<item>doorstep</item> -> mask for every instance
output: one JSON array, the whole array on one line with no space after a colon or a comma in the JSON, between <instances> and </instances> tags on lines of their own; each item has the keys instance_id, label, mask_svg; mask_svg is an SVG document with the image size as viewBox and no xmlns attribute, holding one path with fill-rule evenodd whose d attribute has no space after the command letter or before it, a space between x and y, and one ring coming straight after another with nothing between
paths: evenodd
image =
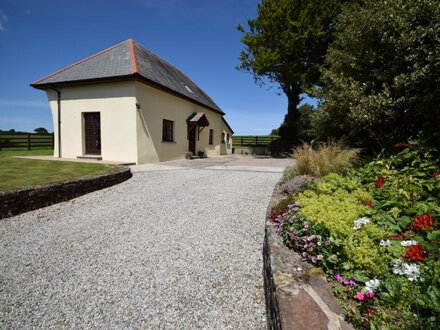
<instances>
[{"instance_id":1,"label":"doorstep","mask_svg":"<svg viewBox=\"0 0 440 330\"><path fill-rule=\"evenodd\" d=\"M77 155L77 159L81 159L96 160L102 160L102 156L100 155L90 155L84 154L86 155L78 156Z\"/></svg>"}]
</instances>

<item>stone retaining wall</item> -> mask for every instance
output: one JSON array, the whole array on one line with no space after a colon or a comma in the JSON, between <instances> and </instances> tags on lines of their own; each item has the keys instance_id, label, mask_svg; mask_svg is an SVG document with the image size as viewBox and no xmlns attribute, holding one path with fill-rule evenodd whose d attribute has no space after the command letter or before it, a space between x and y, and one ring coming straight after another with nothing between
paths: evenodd
<instances>
[{"instance_id":1,"label":"stone retaining wall","mask_svg":"<svg viewBox=\"0 0 440 330\"><path fill-rule=\"evenodd\" d=\"M77 197L93 191L99 190L119 183L131 178L132 174L129 168L125 167L121 167L118 171L108 174L85 177L54 184L38 186L28 189L13 190L4 192L0 192L0 219L8 217L50 205Z\"/></svg>"},{"instance_id":2,"label":"stone retaining wall","mask_svg":"<svg viewBox=\"0 0 440 330\"><path fill-rule=\"evenodd\" d=\"M266 146L239 146L235 147L234 145L233 150L234 148L234 154L248 155L267 155L268 153L268 147Z\"/></svg>"},{"instance_id":3,"label":"stone retaining wall","mask_svg":"<svg viewBox=\"0 0 440 330\"><path fill-rule=\"evenodd\" d=\"M285 247L283 243L276 233L276 228L269 220L270 209L282 198L276 187L271 203L268 208L265 239L263 248L264 260L264 278L268 329L281 329L288 330L293 329L309 330L326 329L338 329L347 330L354 328L344 321L341 308L336 301L321 269L317 268L306 262L302 262L298 254Z\"/></svg>"}]
</instances>

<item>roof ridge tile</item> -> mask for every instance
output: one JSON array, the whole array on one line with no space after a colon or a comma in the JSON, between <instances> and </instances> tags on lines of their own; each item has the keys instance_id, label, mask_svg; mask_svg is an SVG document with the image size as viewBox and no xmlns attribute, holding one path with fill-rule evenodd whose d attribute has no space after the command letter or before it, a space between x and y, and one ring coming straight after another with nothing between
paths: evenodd
<instances>
[{"instance_id":1,"label":"roof ridge tile","mask_svg":"<svg viewBox=\"0 0 440 330\"><path fill-rule=\"evenodd\" d=\"M135 53L135 48L134 43L136 42L132 39L129 39L130 43L130 54L132 73L134 74L139 72L138 69L136 51Z\"/></svg>"}]
</instances>

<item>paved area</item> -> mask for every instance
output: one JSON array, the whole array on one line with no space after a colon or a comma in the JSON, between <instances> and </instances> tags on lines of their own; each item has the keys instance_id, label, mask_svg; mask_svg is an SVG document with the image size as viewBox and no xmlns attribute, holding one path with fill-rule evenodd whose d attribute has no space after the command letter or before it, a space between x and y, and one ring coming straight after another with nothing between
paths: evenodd
<instances>
[{"instance_id":1,"label":"paved area","mask_svg":"<svg viewBox=\"0 0 440 330\"><path fill-rule=\"evenodd\" d=\"M138 172L164 170L189 169L222 170L241 171L282 173L286 167L293 165L292 159L284 158L273 158L262 156L229 155L225 156L208 158L187 160L179 160L150 164L131 166L132 171L133 173Z\"/></svg>"},{"instance_id":2,"label":"paved area","mask_svg":"<svg viewBox=\"0 0 440 330\"><path fill-rule=\"evenodd\" d=\"M170 162L154 166L135 166L133 178L121 184L59 204L0 221L0 329L40 328L45 329L87 329L91 328L114 329L264 329L266 325L262 272L262 245L264 233L264 217L273 189L288 161L233 156L222 158Z\"/></svg>"}]
</instances>

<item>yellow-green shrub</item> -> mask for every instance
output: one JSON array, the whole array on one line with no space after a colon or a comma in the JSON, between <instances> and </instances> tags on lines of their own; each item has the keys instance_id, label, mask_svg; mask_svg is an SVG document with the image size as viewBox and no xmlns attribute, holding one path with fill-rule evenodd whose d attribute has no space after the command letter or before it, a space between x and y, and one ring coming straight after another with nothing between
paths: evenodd
<instances>
[{"instance_id":1,"label":"yellow-green shrub","mask_svg":"<svg viewBox=\"0 0 440 330\"><path fill-rule=\"evenodd\" d=\"M354 230L354 221L368 214L369 210L367 206L362 205L361 200L370 197L368 193L360 189L356 189L351 192L342 189L338 189L330 193L323 193L328 191L328 182L318 182L318 192L310 191L306 191L299 196L297 200L301 206L301 212L309 221L322 224L328 229L333 237L345 241L341 248L341 252L348 262L347 267L363 270L368 274L372 276L387 270L388 257L384 258L384 256L378 245L379 240L384 237L384 231L378 227L372 222L364 226L358 230Z\"/></svg>"}]
</instances>

